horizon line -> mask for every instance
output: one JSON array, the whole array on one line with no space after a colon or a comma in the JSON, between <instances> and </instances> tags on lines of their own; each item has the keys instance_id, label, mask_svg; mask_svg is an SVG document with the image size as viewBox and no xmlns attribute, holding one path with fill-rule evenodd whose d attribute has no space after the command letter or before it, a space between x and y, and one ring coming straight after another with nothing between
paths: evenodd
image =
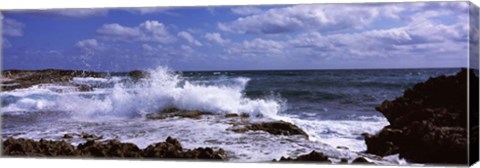
<instances>
[{"instance_id":1,"label":"horizon line","mask_svg":"<svg viewBox=\"0 0 480 168\"><path fill-rule=\"evenodd\" d=\"M341 71L356 70L400 70L427 69L460 69L464 68L471 69L475 69L475 66L474 68L466 67L409 67L403 68L395 67L393 68L327 68L321 69L323 68L315 69L234 69L226 70L228 69L220 70L176 70L169 68L171 70L175 72L215 72L224 71L222 72L230 71L234 71L238 72L243 71L328 71L337 70ZM142 69L144 70L136 69L129 70L115 71L100 71L92 70L72 69L50 68L45 68L41 69L0 69L0 72L7 71L31 71L54 70L61 70L82 71L95 72L106 73L113 72L118 73L136 71L136 70L141 71L147 71L150 69Z\"/></svg>"}]
</instances>

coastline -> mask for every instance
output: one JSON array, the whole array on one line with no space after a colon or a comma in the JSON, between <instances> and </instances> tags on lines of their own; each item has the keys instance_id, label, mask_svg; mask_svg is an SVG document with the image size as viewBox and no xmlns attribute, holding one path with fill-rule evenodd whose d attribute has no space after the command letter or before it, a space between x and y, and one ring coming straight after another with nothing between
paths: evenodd
<instances>
[{"instance_id":1,"label":"coastline","mask_svg":"<svg viewBox=\"0 0 480 168\"><path fill-rule=\"evenodd\" d=\"M309 151L311 152L305 155L300 155L294 158L290 158L287 156L280 158L278 158L278 160L289 161L303 161L301 162L310 161L319 161L324 162L329 160L324 158L327 157L328 159L328 153L326 157L321 153L322 152L318 153L314 151ZM238 132L253 131L263 131L268 132L274 135L276 134L283 135L281 136L286 135L286 136L290 135L289 131L285 133L282 131L270 131L267 129L272 128L285 128L285 126L283 125L270 125L270 126L259 124L261 125L248 125L241 129L237 129L241 131ZM177 109L177 114L172 114L172 116L154 116L150 118L153 119L162 119L172 117L185 117L190 118L190 117L194 119L199 116L196 115L208 115L207 112L203 112L195 113L191 115L183 115L189 112L182 112ZM359 158L354 158L349 161L348 160L340 157L338 162L332 162L335 163L355 163L359 162L364 163L368 163L370 159L365 159L362 157L357 157ZM33 142L30 140L25 140L29 143L35 144L36 143L59 143L57 142L44 142L46 141L38 142ZM228 114L224 116L225 118L229 117L233 117L242 118L240 115L234 116L236 115L228 115ZM143 78L147 76L145 75L131 75L131 77ZM291 131L291 130L295 130L295 125L291 124L290 128L286 129ZM79 75L80 74L76 74L68 77L69 80L76 76L74 75ZM23 140L10 140L10 142L21 141L25 141ZM57 81L61 83L66 81L58 80L54 80L55 82ZM300 130L295 133L301 132L298 134L306 134L304 133L300 133L304 130ZM48 74L43 74L39 76L48 76ZM19 82L18 78L17 78L13 81ZM188 157L197 159L199 157ZM59 79L63 79L60 74ZM123 145L123 143L117 141L118 143ZM131 149L136 149L139 147L134 147ZM60 149L55 149L55 148L52 150L62 150ZM10 149L5 151L7 152L11 151ZM30 156L28 155L19 155L22 156ZM12 154L8 154L5 156L9 156ZM28 87L28 85L21 85L24 86ZM164 111L163 113L159 113L161 114L165 114ZM95 142L90 142L90 144L94 143ZM89 74L94 74L95 76L95 73L91 73ZM32 79L27 77L26 79ZM42 77L40 78L41 80L39 81L42 81ZM31 156L35 156L37 154L35 154ZM248 116L251 117L256 117L254 116ZM223 153L219 151L216 152ZM180 152L176 151L178 152L176 153L182 153ZM222 149L221 149L222 152L224 150ZM83 156L81 155L76 155L79 156ZM243 118L247 118L249 117L245 117ZM7 141L10 139L9 137ZM72 147L68 147L66 148L70 148ZM197 149L193 149L194 151ZM211 151L210 149L207 151ZM2 142L5 143L6 141ZM84 77L86 76L81 76ZM47 83L49 82L44 82ZM368 142L367 145L368 147ZM1 147L4 148L6 147ZM145 150L147 149L142 149Z\"/></svg>"}]
</instances>

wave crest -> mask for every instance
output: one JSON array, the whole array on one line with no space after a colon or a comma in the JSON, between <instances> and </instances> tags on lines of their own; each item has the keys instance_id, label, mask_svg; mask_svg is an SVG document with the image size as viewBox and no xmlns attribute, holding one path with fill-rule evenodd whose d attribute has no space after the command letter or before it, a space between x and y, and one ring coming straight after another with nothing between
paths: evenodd
<instances>
[{"instance_id":1,"label":"wave crest","mask_svg":"<svg viewBox=\"0 0 480 168\"><path fill-rule=\"evenodd\" d=\"M245 96L244 91L250 79L245 77L225 78L220 81L216 81L208 83L194 82L188 80L165 67L160 67L149 71L149 77L140 80L136 82L123 82L117 79L113 80L97 79L84 79L75 78L75 81L80 81L84 84L89 81L93 81L97 85L102 82L108 83L115 82L112 88L96 88L93 92L62 94L51 92L47 90L38 90L39 88L31 88L24 90L16 90L2 94L2 97L7 95L20 95L19 100L6 107L2 107L2 111L9 111L9 109L29 111L63 111L71 113L73 117L81 119L91 119L108 117L119 118L129 118L143 116L149 113L153 113L158 112L164 109L173 107L184 110L196 110L222 114L229 113L247 113L251 115L261 115L273 118L282 110L284 106L282 101L277 97L273 97L258 99L251 99ZM32 103L37 102L42 102L42 106L28 106L28 110L20 107L26 107L24 99ZM42 96L30 97L36 93L41 93ZM25 92L22 94L15 92ZM14 107L18 105L22 105L19 107Z\"/></svg>"}]
</instances>

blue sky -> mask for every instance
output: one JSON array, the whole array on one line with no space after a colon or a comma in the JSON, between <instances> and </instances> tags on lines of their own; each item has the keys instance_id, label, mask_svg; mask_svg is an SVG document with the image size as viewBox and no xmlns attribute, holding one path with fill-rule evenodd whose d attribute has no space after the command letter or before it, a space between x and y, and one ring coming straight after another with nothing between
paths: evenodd
<instances>
[{"instance_id":1,"label":"blue sky","mask_svg":"<svg viewBox=\"0 0 480 168\"><path fill-rule=\"evenodd\" d=\"M467 67L469 19L469 2L427 2L422 3L350 4L285 5L164 8L78 9L52 10L2 11L2 63L3 69L42 69L47 68L80 69L103 71L122 71L154 68L158 66L167 66L175 70L310 69L400 68L449 67Z\"/></svg>"}]
</instances>

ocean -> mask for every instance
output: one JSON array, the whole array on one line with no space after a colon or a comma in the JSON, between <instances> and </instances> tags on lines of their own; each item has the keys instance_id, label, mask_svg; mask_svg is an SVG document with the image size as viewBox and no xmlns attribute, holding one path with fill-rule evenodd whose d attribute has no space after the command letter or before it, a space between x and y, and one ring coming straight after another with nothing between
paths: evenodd
<instances>
[{"instance_id":1,"label":"ocean","mask_svg":"<svg viewBox=\"0 0 480 168\"><path fill-rule=\"evenodd\" d=\"M374 108L386 100L391 100L402 95L404 90L431 77L442 75L455 75L459 68L441 69L386 69L352 70L282 70L260 71L220 71L174 72L163 66L149 71L151 77L134 81L130 80L125 73L113 73L107 78L73 78L72 83L88 85L94 87L93 91L81 92L74 87L57 84L44 84L22 89L1 92L2 108L2 137L61 140L64 134L85 132L102 136L106 139L117 139L123 142L131 142L143 149L150 144L164 141L166 137L171 136L178 139L185 148L208 147L224 148L230 161L247 162L269 161L285 156L295 157L315 150L326 153L334 158L354 158L360 155L369 156L361 152L367 149L361 134L366 133L373 134L388 125L388 121ZM262 131L249 131L244 133L230 132L235 119L222 117L230 113L248 113L250 122L259 122L277 120L283 120L297 125L309 135L309 140L297 136L286 136L272 135ZM176 117L159 120L148 120L145 116L172 107L184 110L195 110L211 112L217 115L203 116L199 119L181 118ZM398 164L400 160L387 157L377 161ZM82 139L66 139L73 144L83 143Z\"/></svg>"}]
</instances>

